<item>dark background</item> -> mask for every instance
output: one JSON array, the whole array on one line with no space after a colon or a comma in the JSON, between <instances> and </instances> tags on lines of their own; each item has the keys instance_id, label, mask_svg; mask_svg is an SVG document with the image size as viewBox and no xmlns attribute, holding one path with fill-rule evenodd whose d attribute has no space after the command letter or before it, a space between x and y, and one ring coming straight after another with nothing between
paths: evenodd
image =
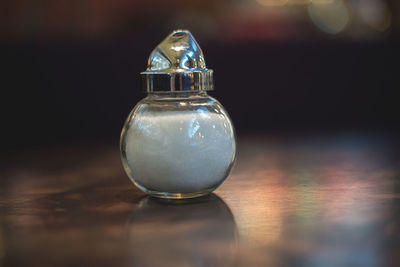
<instances>
[{"instance_id":1,"label":"dark background","mask_svg":"<svg viewBox=\"0 0 400 267\"><path fill-rule=\"evenodd\" d=\"M117 143L122 125L133 106L145 95L139 91L139 72L145 70L147 59L152 49L174 28L189 28L200 44L205 55L208 67L215 70L215 90L209 93L218 99L230 113L239 135L247 133L275 133L365 131L398 133L400 107L396 95L399 85L398 63L399 31L398 15L399 5L394 1L375 1L383 4L390 17L390 24L376 30L363 24L356 11L355 1L342 1L353 14L346 27L334 33L325 31L310 17L309 4L297 5L263 6L267 11L260 11L261 7L242 1L194 1L190 3L183 1L117 1L110 3L102 1L82 1L86 6L73 5L63 1L43 1L28 5L26 1L4 4L0 44L2 70L0 84L2 91L2 147L6 150L83 142L104 141Z\"/></svg>"}]
</instances>

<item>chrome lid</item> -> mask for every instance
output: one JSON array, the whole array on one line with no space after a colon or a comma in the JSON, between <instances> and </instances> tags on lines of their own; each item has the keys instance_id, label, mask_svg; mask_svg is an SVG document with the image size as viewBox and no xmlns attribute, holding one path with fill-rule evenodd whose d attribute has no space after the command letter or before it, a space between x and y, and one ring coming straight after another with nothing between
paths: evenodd
<instances>
[{"instance_id":1,"label":"chrome lid","mask_svg":"<svg viewBox=\"0 0 400 267\"><path fill-rule=\"evenodd\" d=\"M152 52L148 60L148 66L145 72L141 72L141 85L142 91L151 92L184 91L204 91L213 90L213 70L207 69L203 54L200 47L190 32L186 30L175 30L160 43Z\"/></svg>"}]
</instances>

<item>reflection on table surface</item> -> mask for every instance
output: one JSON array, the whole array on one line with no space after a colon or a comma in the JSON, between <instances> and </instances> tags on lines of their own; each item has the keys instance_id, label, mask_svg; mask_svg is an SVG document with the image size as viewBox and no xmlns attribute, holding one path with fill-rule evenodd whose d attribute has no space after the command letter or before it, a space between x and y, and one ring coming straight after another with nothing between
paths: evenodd
<instances>
[{"instance_id":1,"label":"reflection on table surface","mask_svg":"<svg viewBox=\"0 0 400 267\"><path fill-rule=\"evenodd\" d=\"M2 159L7 165L1 174L0 259L5 266L61 266L65 265L132 266L394 266L400 265L399 176L400 159L394 142L381 136L351 135L337 135L332 137L271 138L256 136L239 138L237 162L230 177L215 193L207 197L185 201L164 201L148 197L133 186L123 172L117 148L110 146L56 148L10 154Z\"/></svg>"},{"instance_id":2,"label":"reflection on table surface","mask_svg":"<svg viewBox=\"0 0 400 267\"><path fill-rule=\"evenodd\" d=\"M129 218L127 227L128 245L133 265L138 266L163 266L167 265L184 266L196 266L200 264L206 266L234 266L236 261L238 246L237 231L233 216L227 205L217 196L213 194L209 196L196 199L177 201L168 201L147 197L141 200L138 208L133 210Z\"/></svg>"}]
</instances>

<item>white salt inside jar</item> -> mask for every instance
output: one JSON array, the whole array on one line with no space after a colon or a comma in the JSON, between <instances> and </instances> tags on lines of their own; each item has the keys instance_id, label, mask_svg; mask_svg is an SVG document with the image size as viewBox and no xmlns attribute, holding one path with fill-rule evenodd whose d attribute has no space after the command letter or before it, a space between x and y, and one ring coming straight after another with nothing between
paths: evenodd
<instances>
[{"instance_id":1,"label":"white salt inside jar","mask_svg":"<svg viewBox=\"0 0 400 267\"><path fill-rule=\"evenodd\" d=\"M126 152L127 164L131 170L134 181L141 186L153 191L177 193L185 193L198 192L218 186L227 176L235 155L235 138L233 129L225 114L209 112L206 108L190 111L149 112L138 116L126 132Z\"/></svg>"}]
</instances>

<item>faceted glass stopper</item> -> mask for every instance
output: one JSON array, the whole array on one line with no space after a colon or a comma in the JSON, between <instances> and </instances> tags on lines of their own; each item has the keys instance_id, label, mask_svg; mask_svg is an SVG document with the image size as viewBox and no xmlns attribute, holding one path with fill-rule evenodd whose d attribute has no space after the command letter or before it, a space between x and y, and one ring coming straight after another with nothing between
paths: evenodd
<instances>
[{"instance_id":1,"label":"faceted glass stopper","mask_svg":"<svg viewBox=\"0 0 400 267\"><path fill-rule=\"evenodd\" d=\"M149 58L147 71L186 71L184 70L207 69L202 50L190 32L186 30L177 30L173 32L154 49Z\"/></svg>"},{"instance_id":2,"label":"faceted glass stopper","mask_svg":"<svg viewBox=\"0 0 400 267\"><path fill-rule=\"evenodd\" d=\"M203 53L200 47L190 32L186 30L176 30L166 37L152 52L149 58L146 71L141 73L141 85L142 91L148 92L189 91L206 91L213 90L213 70L207 69Z\"/></svg>"}]
</instances>

